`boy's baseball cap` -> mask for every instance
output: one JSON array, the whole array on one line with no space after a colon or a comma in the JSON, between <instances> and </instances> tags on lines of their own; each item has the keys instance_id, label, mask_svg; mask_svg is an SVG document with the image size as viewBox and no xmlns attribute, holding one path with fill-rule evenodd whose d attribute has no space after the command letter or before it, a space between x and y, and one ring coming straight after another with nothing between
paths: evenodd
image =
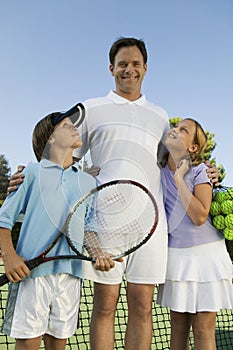
<instances>
[{"instance_id":1,"label":"boy's baseball cap","mask_svg":"<svg viewBox=\"0 0 233 350\"><path fill-rule=\"evenodd\" d=\"M84 119L85 115L85 108L83 104L82 103L78 103L66 112L63 113L58 116L54 115L52 118L52 122L53 126L57 125L60 122L65 118L70 118L75 127L76 127L80 126Z\"/></svg>"}]
</instances>

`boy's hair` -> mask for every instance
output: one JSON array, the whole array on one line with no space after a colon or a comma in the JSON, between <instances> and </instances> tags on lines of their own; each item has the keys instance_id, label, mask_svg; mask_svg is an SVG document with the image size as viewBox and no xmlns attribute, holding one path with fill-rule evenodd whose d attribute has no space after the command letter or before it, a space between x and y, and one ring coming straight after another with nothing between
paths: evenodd
<instances>
[{"instance_id":1,"label":"boy's hair","mask_svg":"<svg viewBox=\"0 0 233 350\"><path fill-rule=\"evenodd\" d=\"M53 112L55 113L51 113L39 121L36 125L33 132L32 139L32 143L34 152L37 159L39 161L43 158L49 159L50 157L50 148L48 142L50 137L54 131L55 128L52 123L52 118L60 116L63 113L57 112Z\"/></svg>"},{"instance_id":2,"label":"boy's hair","mask_svg":"<svg viewBox=\"0 0 233 350\"><path fill-rule=\"evenodd\" d=\"M143 57L144 64L148 63L147 62L147 52L144 41L140 39L123 37L121 37L115 41L112 45L109 52L109 59L111 64L114 65L115 61L115 57L118 52L120 48L125 47L130 47L134 46L138 47Z\"/></svg>"},{"instance_id":3,"label":"boy's hair","mask_svg":"<svg viewBox=\"0 0 233 350\"><path fill-rule=\"evenodd\" d=\"M195 123L196 129L193 142L198 145L198 148L196 152L195 153L191 153L190 156L192 165L197 165L203 162L203 158L202 155L207 143L207 136L205 132L200 123L195 120L191 118L186 118L183 120L189 120Z\"/></svg>"}]
</instances>

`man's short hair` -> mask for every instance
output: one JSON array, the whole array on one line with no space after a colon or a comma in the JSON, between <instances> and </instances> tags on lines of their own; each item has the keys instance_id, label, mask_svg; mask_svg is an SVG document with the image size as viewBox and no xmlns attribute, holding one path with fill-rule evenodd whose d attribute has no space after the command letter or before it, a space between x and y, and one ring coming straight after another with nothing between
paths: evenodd
<instances>
[{"instance_id":1,"label":"man's short hair","mask_svg":"<svg viewBox=\"0 0 233 350\"><path fill-rule=\"evenodd\" d=\"M114 65L115 61L115 57L120 48L124 47L128 47L137 46L140 51L143 57L144 64L148 63L147 62L147 52L145 44L143 40L134 38L121 37L115 41L112 45L109 52L109 59L111 64Z\"/></svg>"}]
</instances>

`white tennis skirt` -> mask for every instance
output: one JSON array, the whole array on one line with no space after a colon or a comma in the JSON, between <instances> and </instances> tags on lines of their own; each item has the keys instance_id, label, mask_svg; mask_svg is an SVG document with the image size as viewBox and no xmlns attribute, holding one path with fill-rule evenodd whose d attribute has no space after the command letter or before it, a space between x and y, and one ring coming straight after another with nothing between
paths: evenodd
<instances>
[{"instance_id":1,"label":"white tennis skirt","mask_svg":"<svg viewBox=\"0 0 233 350\"><path fill-rule=\"evenodd\" d=\"M187 248L168 248L168 264L165 284L159 286L157 301L162 307L168 307L172 310L178 312L186 312L193 313L206 311L207 312L217 312L221 309L233 309L233 286L232 282L233 274L233 266L229 255L226 249L224 240L211 243Z\"/></svg>"}]
</instances>

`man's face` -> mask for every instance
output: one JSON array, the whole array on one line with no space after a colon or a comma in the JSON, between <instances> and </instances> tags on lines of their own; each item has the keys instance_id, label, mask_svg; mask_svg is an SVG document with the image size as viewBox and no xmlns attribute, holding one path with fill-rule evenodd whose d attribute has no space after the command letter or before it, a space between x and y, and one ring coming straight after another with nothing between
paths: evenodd
<instances>
[{"instance_id":1,"label":"man's face","mask_svg":"<svg viewBox=\"0 0 233 350\"><path fill-rule=\"evenodd\" d=\"M116 91L117 94L130 100L133 100L139 98L141 93L141 88L142 82L146 73L147 68L147 64L144 64L143 57L139 49L135 45L130 47L124 47L120 48L115 58L114 66L111 63L110 68L111 74L115 77Z\"/></svg>"}]
</instances>

